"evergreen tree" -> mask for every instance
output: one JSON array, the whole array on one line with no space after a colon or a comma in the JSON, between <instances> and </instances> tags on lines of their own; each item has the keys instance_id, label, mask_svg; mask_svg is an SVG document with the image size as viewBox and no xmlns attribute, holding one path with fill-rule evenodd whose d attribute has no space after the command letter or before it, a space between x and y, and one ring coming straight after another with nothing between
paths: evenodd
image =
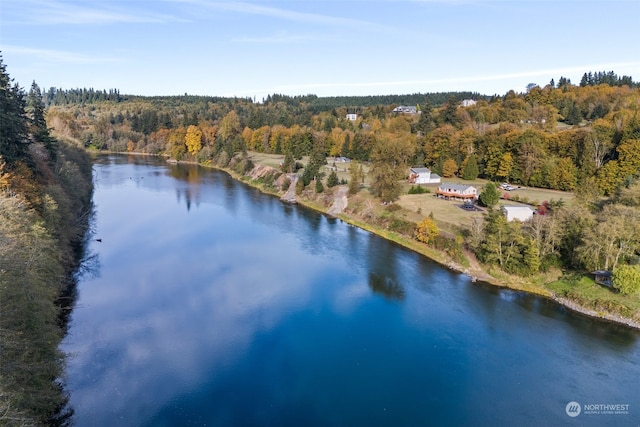
<instances>
[{"instance_id":1,"label":"evergreen tree","mask_svg":"<svg viewBox=\"0 0 640 427\"><path fill-rule=\"evenodd\" d=\"M584 74L581 79L580 84L581 87L584 87L588 85L589 83L587 73L584 73Z\"/></svg>"},{"instance_id":2,"label":"evergreen tree","mask_svg":"<svg viewBox=\"0 0 640 427\"><path fill-rule=\"evenodd\" d=\"M460 120L457 114L458 103L452 96L447 102L440 114L441 122L444 124L450 124L455 127L458 128L460 124Z\"/></svg>"},{"instance_id":3,"label":"evergreen tree","mask_svg":"<svg viewBox=\"0 0 640 427\"><path fill-rule=\"evenodd\" d=\"M330 189L331 188L339 184L339 179L337 174L335 170L332 170L327 179L327 185Z\"/></svg>"},{"instance_id":4,"label":"evergreen tree","mask_svg":"<svg viewBox=\"0 0 640 427\"><path fill-rule=\"evenodd\" d=\"M524 257L523 261L528 274L531 275L535 274L539 271L541 264L540 256L538 248L533 239L528 239L524 251Z\"/></svg>"},{"instance_id":5,"label":"evergreen tree","mask_svg":"<svg viewBox=\"0 0 640 427\"><path fill-rule=\"evenodd\" d=\"M301 179L306 187L312 180L316 179L319 174L320 169L326 162L325 152L324 148L324 144L315 144L311 153L311 155L308 163L304 170Z\"/></svg>"},{"instance_id":6,"label":"evergreen tree","mask_svg":"<svg viewBox=\"0 0 640 427\"><path fill-rule=\"evenodd\" d=\"M351 138L349 134L348 133L345 135L345 139L342 145L341 150L341 155L348 158L352 158L353 156L351 148Z\"/></svg>"},{"instance_id":7,"label":"evergreen tree","mask_svg":"<svg viewBox=\"0 0 640 427\"><path fill-rule=\"evenodd\" d=\"M499 199L499 195L496 186L492 182L488 182L485 186L483 190L479 195L479 204L488 208L492 208L498 203Z\"/></svg>"},{"instance_id":8,"label":"evergreen tree","mask_svg":"<svg viewBox=\"0 0 640 427\"><path fill-rule=\"evenodd\" d=\"M360 189L360 185L364 178L364 173L361 165L359 165L357 161L352 161L350 165L350 172L349 191L348 189L349 194L354 195L358 193Z\"/></svg>"},{"instance_id":9,"label":"evergreen tree","mask_svg":"<svg viewBox=\"0 0 640 427\"><path fill-rule=\"evenodd\" d=\"M287 150L282 166L282 171L286 173L290 173L294 172L295 168L295 160L291 150Z\"/></svg>"},{"instance_id":10,"label":"evergreen tree","mask_svg":"<svg viewBox=\"0 0 640 427\"><path fill-rule=\"evenodd\" d=\"M433 111L432 107L430 103L427 99L421 109L421 112L416 129L424 134L422 135L426 134L435 128L435 121L433 117Z\"/></svg>"},{"instance_id":11,"label":"evergreen tree","mask_svg":"<svg viewBox=\"0 0 640 427\"><path fill-rule=\"evenodd\" d=\"M27 96L26 111L29 116L33 134L35 129L35 131L47 130L44 112L44 104L42 101L42 95L39 87L34 80Z\"/></svg>"},{"instance_id":12,"label":"evergreen tree","mask_svg":"<svg viewBox=\"0 0 640 427\"><path fill-rule=\"evenodd\" d=\"M474 180L478 178L479 172L477 161L475 156L476 155L472 153L467 157L465 166L462 178L465 180Z\"/></svg>"},{"instance_id":13,"label":"evergreen tree","mask_svg":"<svg viewBox=\"0 0 640 427\"><path fill-rule=\"evenodd\" d=\"M28 143L30 142L27 136L27 128L28 120L25 114L25 107L24 94L22 90L17 84L12 85L12 81L0 56L0 154L10 168L16 162L22 160L28 160Z\"/></svg>"},{"instance_id":14,"label":"evergreen tree","mask_svg":"<svg viewBox=\"0 0 640 427\"><path fill-rule=\"evenodd\" d=\"M53 160L57 153L57 141L51 137L46 123L45 116L44 104L41 91L38 85L33 81L26 100L26 106L25 110L29 119L29 131L34 141L42 143Z\"/></svg>"},{"instance_id":15,"label":"evergreen tree","mask_svg":"<svg viewBox=\"0 0 640 427\"><path fill-rule=\"evenodd\" d=\"M582 121L582 115L580 110L577 104L573 103L569 108L567 116L565 119L566 124L577 125Z\"/></svg>"}]
</instances>

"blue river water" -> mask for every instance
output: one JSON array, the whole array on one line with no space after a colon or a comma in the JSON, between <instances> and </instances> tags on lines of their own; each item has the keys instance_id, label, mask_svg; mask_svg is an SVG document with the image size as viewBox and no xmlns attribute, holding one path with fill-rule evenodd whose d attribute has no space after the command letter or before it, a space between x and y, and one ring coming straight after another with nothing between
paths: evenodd
<instances>
[{"instance_id":1,"label":"blue river water","mask_svg":"<svg viewBox=\"0 0 640 427\"><path fill-rule=\"evenodd\" d=\"M234 180L222 172L191 165L170 165L151 157L103 156L95 160L95 240L91 241L89 271L78 280L78 295L62 350L68 355L65 380L76 426L356 426L640 425L640 334L629 329L579 316L546 299L472 282L467 276L453 273L416 254L352 226L301 207L289 205ZM581 414L567 410L569 402L578 402Z\"/></svg>"}]
</instances>

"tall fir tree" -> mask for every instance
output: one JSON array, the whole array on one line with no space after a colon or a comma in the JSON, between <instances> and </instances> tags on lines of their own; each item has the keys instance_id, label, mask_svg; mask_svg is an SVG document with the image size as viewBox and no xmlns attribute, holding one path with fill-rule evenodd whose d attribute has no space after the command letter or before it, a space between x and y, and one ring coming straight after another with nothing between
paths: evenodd
<instances>
[{"instance_id":1,"label":"tall fir tree","mask_svg":"<svg viewBox=\"0 0 640 427\"><path fill-rule=\"evenodd\" d=\"M7 72L1 56L0 57L0 154L10 168L17 162L21 160L29 160L28 151L28 144L29 142L27 125L28 121L25 112L25 107L24 92L17 84L13 84L13 81Z\"/></svg>"},{"instance_id":2,"label":"tall fir tree","mask_svg":"<svg viewBox=\"0 0 640 427\"><path fill-rule=\"evenodd\" d=\"M47 127L45 116L45 107L42 94L38 85L33 81L30 89L27 95L25 111L29 120L29 131L34 141L42 143L49 153L51 159L55 159L57 152L57 142L55 138L51 137L49 130Z\"/></svg>"},{"instance_id":3,"label":"tall fir tree","mask_svg":"<svg viewBox=\"0 0 640 427\"><path fill-rule=\"evenodd\" d=\"M478 178L479 172L477 161L475 156L476 155L472 153L467 157L463 174L462 178L465 180L474 180Z\"/></svg>"},{"instance_id":4,"label":"tall fir tree","mask_svg":"<svg viewBox=\"0 0 640 427\"><path fill-rule=\"evenodd\" d=\"M291 149L288 149L285 155L285 157L282 166L282 171L285 173L291 173L295 171L295 160L293 155Z\"/></svg>"},{"instance_id":5,"label":"tall fir tree","mask_svg":"<svg viewBox=\"0 0 640 427\"><path fill-rule=\"evenodd\" d=\"M485 186L483 190L479 195L479 203L483 206L487 207L491 209L498 203L499 199L499 195L496 187L493 182L488 182Z\"/></svg>"}]
</instances>

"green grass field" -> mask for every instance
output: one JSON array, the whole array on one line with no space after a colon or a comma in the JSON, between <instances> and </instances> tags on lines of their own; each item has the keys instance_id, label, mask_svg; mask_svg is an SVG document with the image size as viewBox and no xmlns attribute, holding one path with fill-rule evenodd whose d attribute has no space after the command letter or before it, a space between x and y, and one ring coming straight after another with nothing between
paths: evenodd
<instances>
[{"instance_id":1,"label":"green grass field","mask_svg":"<svg viewBox=\"0 0 640 427\"><path fill-rule=\"evenodd\" d=\"M628 317L633 317L633 313L640 313L640 295L623 295L613 290L600 285L596 284L594 280L588 277L574 278L569 278L553 282L545 285L558 294L579 302L585 306L594 310L616 312Z\"/></svg>"},{"instance_id":2,"label":"green grass field","mask_svg":"<svg viewBox=\"0 0 640 427\"><path fill-rule=\"evenodd\" d=\"M432 213L440 227L452 233L461 228L466 229L470 227L471 222L474 217L481 217L484 211L469 211L461 208L463 202L440 199L434 196L438 184L423 185L432 193L406 195L412 184L404 183L403 188L403 194L397 203L409 212L426 216ZM531 202L557 201L562 200L566 205L570 205L574 199L573 193L537 188L522 188L510 192L499 190L500 194L507 193L510 197L518 196L521 200L525 199ZM443 179L443 182L449 182L472 185L480 191L490 181L484 180L465 181L455 178L453 179ZM526 205L517 201L500 199L499 205Z\"/></svg>"},{"instance_id":3,"label":"green grass field","mask_svg":"<svg viewBox=\"0 0 640 427\"><path fill-rule=\"evenodd\" d=\"M404 210L401 214L405 219L417 222L432 213L441 229L452 233L469 228L473 217L482 217L483 211L468 211L461 208L462 202L443 200L434 196L437 184L424 185L431 193L407 195L411 184L403 180L402 187L402 195L397 202ZM516 196L522 200L526 199L530 203L535 202L539 203L562 200L567 206L574 201L574 193L536 188L522 188L510 192L499 190L500 194L505 193L512 197ZM369 189L370 184L369 165L362 163L365 174L364 188L360 191L359 196L364 202L374 207L375 212L384 210L379 201L370 194ZM279 168L284 159L284 155L250 152L249 156L255 163ZM344 162L333 162L333 158L327 158L327 164L321 169L325 174L325 178L335 166L339 179L350 180L350 163ZM467 181L457 178L443 178L443 182L448 182L473 185L480 191L490 181L481 179ZM500 204L518 205L523 203L512 200L500 200ZM305 165L308 161L308 156L299 161Z\"/></svg>"}]
</instances>

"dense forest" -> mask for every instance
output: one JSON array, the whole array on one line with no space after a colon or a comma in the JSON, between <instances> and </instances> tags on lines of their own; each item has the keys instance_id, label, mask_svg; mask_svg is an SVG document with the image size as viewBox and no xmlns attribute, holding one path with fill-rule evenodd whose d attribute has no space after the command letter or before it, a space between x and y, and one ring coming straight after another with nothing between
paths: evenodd
<instances>
[{"instance_id":1,"label":"dense forest","mask_svg":"<svg viewBox=\"0 0 640 427\"><path fill-rule=\"evenodd\" d=\"M464 246L474 251L480 260L510 273L529 275L556 266L577 270L608 269L637 264L640 247L638 231L637 177L640 164L640 87L628 76L619 77L613 72L588 72L577 86L564 76L543 86L529 84L525 92L486 96L475 93L420 94L401 96L341 97L322 98L311 95L293 97L275 94L256 104L251 99L186 96L172 97L121 96L116 90L96 92L96 101L50 103L47 120L59 135L79 141L84 147L124 152L138 152L167 155L177 160L192 160L226 167L234 157L247 152L283 154L285 172L295 171L295 160L310 156L301 180L303 186L311 184L326 156L342 156L370 165L371 192L385 203L397 200L410 166L426 166L445 178L484 179L518 185L574 192L581 206L544 206L545 216L538 216L535 225L519 227L503 223L500 215L486 215L484 224L469 225L463 232ZM79 97L85 90L56 91L44 99ZM399 105L416 106L409 114L396 110Z\"/></svg>"},{"instance_id":2,"label":"dense forest","mask_svg":"<svg viewBox=\"0 0 640 427\"><path fill-rule=\"evenodd\" d=\"M0 336L0 425L64 425L70 415L66 405L66 396L60 381L65 359L57 348L65 332L67 317L73 302L74 280L73 273L82 255L84 238L91 210L92 181L90 160L83 148L52 138L45 122L45 108L39 88L34 82L27 94L11 80L0 56Z\"/></svg>"},{"instance_id":3,"label":"dense forest","mask_svg":"<svg viewBox=\"0 0 640 427\"><path fill-rule=\"evenodd\" d=\"M296 158L310 154L313 146L321 145L327 155L348 157L367 162L375 144L380 141L402 138L413 147L409 160L412 166L427 166L445 177L462 173L469 159L473 157L481 177L523 185L571 191L595 190L604 195L612 195L629 176L633 175L640 136L639 89L630 77L599 72L585 74L585 85L575 86L564 77L545 86L529 85L526 93L509 92L503 96L488 97L470 93L457 93L398 96L319 98L311 95L296 97L272 95L259 105L248 99L195 96L165 97L121 96L118 91L71 90L67 91L50 89L43 97L49 104L48 120L53 127L64 135L81 141L85 146L111 150L169 154L177 159L192 157L205 162L225 147L229 153L245 150L283 154L291 150ZM189 126L195 126L201 134L202 147L190 154L184 142ZM391 101L401 101L406 105L417 105L418 114L397 114L392 110L401 103ZM476 102L462 108L461 99L472 99ZM347 120L346 113L356 113L357 121ZM616 84L596 83L605 80Z\"/></svg>"}]
</instances>

